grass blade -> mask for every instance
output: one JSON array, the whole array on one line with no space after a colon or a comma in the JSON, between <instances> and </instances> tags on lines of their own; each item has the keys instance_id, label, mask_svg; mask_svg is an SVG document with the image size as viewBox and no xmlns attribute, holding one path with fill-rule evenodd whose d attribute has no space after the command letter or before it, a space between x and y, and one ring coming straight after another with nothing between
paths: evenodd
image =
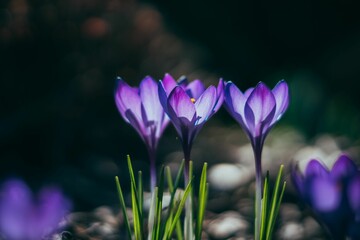
<instances>
[{"instance_id":1,"label":"grass blade","mask_svg":"<svg viewBox=\"0 0 360 240\"><path fill-rule=\"evenodd\" d=\"M260 239L262 240L264 237L267 231L267 226L268 218L267 220L268 215L267 208L268 208L269 190L269 171L267 171L267 172L264 183L264 187L262 203L262 210L260 232Z\"/></svg>"},{"instance_id":2,"label":"grass blade","mask_svg":"<svg viewBox=\"0 0 360 240\"><path fill-rule=\"evenodd\" d=\"M155 236L154 240L161 239L161 233L160 231L161 227L161 223L162 205L163 200L164 182L164 167L162 167L160 173L160 179L159 177L160 182L159 182L156 205L156 215L154 229L155 233L154 238Z\"/></svg>"},{"instance_id":3,"label":"grass blade","mask_svg":"<svg viewBox=\"0 0 360 240\"><path fill-rule=\"evenodd\" d=\"M272 223L270 231L269 240L271 240L272 237L272 233L275 225L275 221L279 212L280 207L284 193L286 186L286 181L284 181L280 195L278 201L278 203L277 203L274 215L274 221Z\"/></svg>"},{"instance_id":4,"label":"grass blade","mask_svg":"<svg viewBox=\"0 0 360 240\"><path fill-rule=\"evenodd\" d=\"M149 210L148 223L148 240L151 240L153 236L154 232L155 217L156 207L157 203L156 203L158 191L158 187L155 187L153 192L152 193L151 201Z\"/></svg>"},{"instance_id":5,"label":"grass blade","mask_svg":"<svg viewBox=\"0 0 360 240\"><path fill-rule=\"evenodd\" d=\"M202 229L202 225L205 213L205 211L207 200L208 191L207 176L207 163L204 163L200 180L199 194L198 201L199 201L198 205L198 209L197 222L195 232L195 238L196 240L200 240L201 239Z\"/></svg>"},{"instance_id":6,"label":"grass blade","mask_svg":"<svg viewBox=\"0 0 360 240\"><path fill-rule=\"evenodd\" d=\"M282 178L283 172L283 165L281 165L280 168L276 181L275 186L272 197L270 213L267 223L268 223L267 233L266 235L266 239L271 239L271 236L275 222L276 214L277 216L276 210L280 204L279 199L279 190L280 182Z\"/></svg>"},{"instance_id":7,"label":"grass blade","mask_svg":"<svg viewBox=\"0 0 360 240\"><path fill-rule=\"evenodd\" d=\"M170 231L169 229L168 234L164 239L171 239L171 235L174 230L174 229L176 226L176 222L178 221L185 204L187 200L188 196L192 190L192 179L191 179L188 184L184 192L182 199L181 199L178 207L174 217L173 220L172 224L170 227Z\"/></svg>"},{"instance_id":8,"label":"grass blade","mask_svg":"<svg viewBox=\"0 0 360 240\"><path fill-rule=\"evenodd\" d=\"M185 160L182 160L182 161L179 167L175 181L173 185L172 178L170 168L167 167L167 171L166 171L169 189L169 190L171 194L170 202L168 212L167 218L167 222L166 224L170 226L166 227L167 231L168 231L173 221L174 202L176 198L176 192L183 176L183 173L185 164ZM180 221L176 221L176 231L177 239L183 239L183 237L181 225Z\"/></svg>"},{"instance_id":9,"label":"grass blade","mask_svg":"<svg viewBox=\"0 0 360 240\"><path fill-rule=\"evenodd\" d=\"M193 197L192 188L191 186L190 196L187 200L186 202L185 211L184 230L184 233L185 239L190 239L192 240L194 238L193 223ZM193 177L193 162L191 161L189 161L189 179L192 179Z\"/></svg>"},{"instance_id":10,"label":"grass blade","mask_svg":"<svg viewBox=\"0 0 360 240\"><path fill-rule=\"evenodd\" d=\"M165 173L166 177L169 190L169 191L171 194L174 190L174 185L172 180L171 171L170 167L168 166L166 166L165 169Z\"/></svg>"},{"instance_id":11,"label":"grass blade","mask_svg":"<svg viewBox=\"0 0 360 240\"><path fill-rule=\"evenodd\" d=\"M135 239L137 240L141 240L142 238L141 219L139 209L136 201L136 197L137 193L135 192L133 187L132 186L131 191L132 206L134 225L134 229Z\"/></svg>"},{"instance_id":12,"label":"grass blade","mask_svg":"<svg viewBox=\"0 0 360 240\"><path fill-rule=\"evenodd\" d=\"M170 231L170 227L173 221L174 213L174 201L176 201L176 193L178 186L179 180L176 182L178 183L174 186L172 179L170 167L169 169L168 165L165 169L165 172L167 177L167 181L169 189L171 196L169 205L168 210L166 223L165 225L164 236L168 236L168 231ZM180 221L176 221L176 235L179 240L183 239L181 225ZM177 179L178 179L182 176L184 167L184 162L183 160L178 171L177 175Z\"/></svg>"},{"instance_id":13,"label":"grass blade","mask_svg":"<svg viewBox=\"0 0 360 240\"><path fill-rule=\"evenodd\" d=\"M143 188L142 173L140 170L138 173L138 188L137 190L139 202L139 210L141 215L143 215Z\"/></svg>"},{"instance_id":14,"label":"grass blade","mask_svg":"<svg viewBox=\"0 0 360 240\"><path fill-rule=\"evenodd\" d=\"M120 204L124 218L124 220L128 236L129 240L131 240L132 239L131 234L131 230L127 213L126 212L126 207L123 195L121 188L120 182L118 176L116 176L115 179L116 184L119 197L120 203Z\"/></svg>"},{"instance_id":15,"label":"grass blade","mask_svg":"<svg viewBox=\"0 0 360 240\"><path fill-rule=\"evenodd\" d=\"M132 207L134 223L134 229L135 239L137 240L141 240L145 238L144 236L143 227L143 220L142 213L141 211L142 207L140 207L138 196L138 192L136 187L136 183L132 166L130 156L128 155L127 157L128 167L130 175L131 185L131 193Z\"/></svg>"},{"instance_id":16,"label":"grass blade","mask_svg":"<svg viewBox=\"0 0 360 240\"><path fill-rule=\"evenodd\" d=\"M174 187L174 191L173 191L175 195L176 190L178 187L183 176L183 173L185 164L185 160L182 160L181 165L180 163L179 170L177 176L175 180ZM190 174L189 177L191 178Z\"/></svg>"}]
</instances>

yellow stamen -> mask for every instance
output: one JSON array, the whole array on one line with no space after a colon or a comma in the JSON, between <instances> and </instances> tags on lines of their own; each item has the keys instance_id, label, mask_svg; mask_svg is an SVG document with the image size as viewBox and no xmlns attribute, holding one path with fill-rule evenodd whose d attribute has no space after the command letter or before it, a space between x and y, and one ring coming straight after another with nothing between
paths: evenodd
<instances>
[{"instance_id":1,"label":"yellow stamen","mask_svg":"<svg viewBox=\"0 0 360 240\"><path fill-rule=\"evenodd\" d=\"M190 99L192 103L195 103L196 99L195 101L195 98L192 98Z\"/></svg>"}]
</instances>

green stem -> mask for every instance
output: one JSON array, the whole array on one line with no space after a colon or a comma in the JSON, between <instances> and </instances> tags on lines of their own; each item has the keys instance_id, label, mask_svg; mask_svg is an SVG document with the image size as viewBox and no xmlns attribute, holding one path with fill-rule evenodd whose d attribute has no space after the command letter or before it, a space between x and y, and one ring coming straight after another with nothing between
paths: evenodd
<instances>
[{"instance_id":1,"label":"green stem","mask_svg":"<svg viewBox=\"0 0 360 240\"><path fill-rule=\"evenodd\" d=\"M154 149L148 148L148 153L150 164L150 186L151 192L153 192L155 187L156 187L157 183L156 165L156 150Z\"/></svg>"},{"instance_id":2,"label":"green stem","mask_svg":"<svg viewBox=\"0 0 360 240\"><path fill-rule=\"evenodd\" d=\"M256 173L255 178L256 182L255 197L255 240L260 240L260 236L262 208L261 204L262 196L262 168L261 163L262 147L262 143L260 138L255 138L255 140L252 144L253 149L254 153L255 163L255 169Z\"/></svg>"}]
</instances>

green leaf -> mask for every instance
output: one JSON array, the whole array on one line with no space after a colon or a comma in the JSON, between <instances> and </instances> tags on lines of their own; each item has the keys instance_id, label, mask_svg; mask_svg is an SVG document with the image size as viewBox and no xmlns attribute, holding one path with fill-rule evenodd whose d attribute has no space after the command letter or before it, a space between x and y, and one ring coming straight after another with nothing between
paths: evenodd
<instances>
[{"instance_id":1,"label":"green leaf","mask_svg":"<svg viewBox=\"0 0 360 240\"><path fill-rule=\"evenodd\" d=\"M173 206L173 202L175 198L175 195L179 185L182 174L183 176L184 165L184 161L182 161L182 163L180 165L179 171L178 171L176 179L175 184L173 184L172 179L171 172L169 167L166 167L166 172L167 180L169 188L170 194L171 194L171 198L168 211L168 216L171 212L171 210Z\"/></svg>"},{"instance_id":2,"label":"green leaf","mask_svg":"<svg viewBox=\"0 0 360 240\"><path fill-rule=\"evenodd\" d=\"M140 170L138 173L138 190L137 188L139 203L139 210L142 216L143 212L143 188L142 173Z\"/></svg>"},{"instance_id":3,"label":"green leaf","mask_svg":"<svg viewBox=\"0 0 360 240\"><path fill-rule=\"evenodd\" d=\"M161 233L160 231L161 227L161 223L162 205L163 200L164 182L164 167L162 167L160 172L160 176L159 181L160 179L158 190L156 205L156 215L154 229L155 234L153 235L154 239L153 237L154 240L161 239Z\"/></svg>"},{"instance_id":4,"label":"green leaf","mask_svg":"<svg viewBox=\"0 0 360 240\"><path fill-rule=\"evenodd\" d=\"M155 215L157 202L156 203L158 192L158 187L155 187L153 192L152 193L151 201L149 210L148 223L148 240L151 240L153 236L154 232L155 219Z\"/></svg>"},{"instance_id":5,"label":"green leaf","mask_svg":"<svg viewBox=\"0 0 360 240\"><path fill-rule=\"evenodd\" d=\"M171 194L174 190L174 185L172 180L171 171L171 170L169 166L166 166L165 169L165 174L167 179L168 189L169 187L169 191Z\"/></svg>"},{"instance_id":6,"label":"green leaf","mask_svg":"<svg viewBox=\"0 0 360 240\"><path fill-rule=\"evenodd\" d=\"M184 164L184 160L183 160L178 171L176 179L175 186L174 185L172 180L171 171L169 167L168 166L165 168L165 172L167 177L167 181L169 189L171 196L169 205L167 213L167 218L164 232L164 236L167 236L170 229L170 227L173 221L174 213L175 209L174 208L174 201L176 201L176 192L178 188L179 180L183 174ZM183 239L181 225L180 221L176 221L176 235L179 240Z\"/></svg>"},{"instance_id":7,"label":"green leaf","mask_svg":"<svg viewBox=\"0 0 360 240\"><path fill-rule=\"evenodd\" d=\"M198 197L198 208L197 221L196 228L195 233L196 231L195 238L196 240L200 240L201 239L202 229L202 225L205 213L205 211L207 200L208 191L207 176L207 163L204 163L200 180L199 194Z\"/></svg>"},{"instance_id":8,"label":"green leaf","mask_svg":"<svg viewBox=\"0 0 360 240\"><path fill-rule=\"evenodd\" d=\"M133 186L131 189L132 211L133 211L134 230L135 238L137 240L141 240L142 238L142 234L141 221L142 221L138 206L137 202L136 201L136 191L135 193Z\"/></svg>"},{"instance_id":9,"label":"green leaf","mask_svg":"<svg viewBox=\"0 0 360 240\"><path fill-rule=\"evenodd\" d=\"M270 238L268 239L271 239L273 228L274 230L275 221L279 212L280 207L284 193L286 186L286 182L285 180L282 186L282 188L278 201L278 203L277 203L274 215L274 220L271 227Z\"/></svg>"},{"instance_id":10,"label":"green leaf","mask_svg":"<svg viewBox=\"0 0 360 240\"><path fill-rule=\"evenodd\" d=\"M269 171L267 171L267 172L264 183L264 187L262 203L262 211L260 235L260 239L263 239L266 233L267 227L267 219L268 211L267 213L268 208L269 190Z\"/></svg>"},{"instance_id":11,"label":"green leaf","mask_svg":"<svg viewBox=\"0 0 360 240\"><path fill-rule=\"evenodd\" d=\"M266 238L267 240L271 240L272 236L272 233L275 225L275 221L278 214L279 209L283 195L285 189L286 183L285 181L282 188L282 190L279 194L279 188L283 173L283 168L285 167L281 164L280 168L276 181L274 190L272 196L270 213L268 218L267 223L268 224Z\"/></svg>"},{"instance_id":12,"label":"green leaf","mask_svg":"<svg viewBox=\"0 0 360 240\"><path fill-rule=\"evenodd\" d=\"M143 223L142 210L141 212L142 207L140 206L138 196L138 192L136 187L136 183L132 166L130 156L128 155L127 157L128 167L130 175L131 185L131 198L133 215L134 225L134 229L135 239L137 240L141 240L145 238L144 236L143 227Z\"/></svg>"},{"instance_id":13,"label":"green leaf","mask_svg":"<svg viewBox=\"0 0 360 240\"><path fill-rule=\"evenodd\" d=\"M161 168L159 180L159 186L155 187L151 197L151 200L148 219L148 240L157 240L161 239L168 240L172 239L173 232L176 228L176 237L180 240L184 239L182 233L182 229L180 221L180 217L185 206L185 214L184 233L187 239L193 239L200 240L207 201L208 192L207 175L207 163L204 164L200 180L198 204L195 232L193 230L193 171L193 162L189 162L188 182L182 196L178 196L178 187L184 172L185 161L181 163L174 185L172 178L170 168ZM141 240L145 239L145 233L143 227L144 222L143 215L143 203L144 199L143 192L143 183L141 170L138 173L138 181L136 181L131 161L129 156L127 156L128 168L130 177L131 189L131 200L133 216L133 234L135 240ZM118 177L115 178L121 206L124 216L128 238L132 240L132 233L126 210L125 202ZM165 174L167 179L170 195L170 202L165 217L162 212L163 202Z\"/></svg>"},{"instance_id":14,"label":"green leaf","mask_svg":"<svg viewBox=\"0 0 360 240\"><path fill-rule=\"evenodd\" d=\"M116 176L115 179L116 184L119 197L120 203L120 204L124 218L124 221L126 228L129 240L130 239L132 239L131 234L131 230L128 216L126 212L126 207L123 195L121 188L120 182L118 176Z\"/></svg>"},{"instance_id":15,"label":"green leaf","mask_svg":"<svg viewBox=\"0 0 360 240\"><path fill-rule=\"evenodd\" d=\"M164 239L171 239L172 232L173 232L176 226L177 221L178 221L185 204L188 197L188 196L192 190L192 179L191 179L188 184L185 190L182 198L181 199L174 217L171 225L169 231L168 231L166 236L164 236Z\"/></svg>"},{"instance_id":16,"label":"green leaf","mask_svg":"<svg viewBox=\"0 0 360 240\"><path fill-rule=\"evenodd\" d=\"M186 202L185 211L184 230L184 233L185 239L192 239L194 238L193 223L193 195L192 188L191 186L190 196L187 200ZM189 161L189 175L188 173L189 179L191 179L193 178L193 162L191 161Z\"/></svg>"},{"instance_id":17,"label":"green leaf","mask_svg":"<svg viewBox=\"0 0 360 240\"><path fill-rule=\"evenodd\" d=\"M174 185L174 191L173 191L175 195L175 192L178 187L183 176L183 173L185 164L185 160L182 160L181 164L180 165L179 169Z\"/></svg>"}]
</instances>

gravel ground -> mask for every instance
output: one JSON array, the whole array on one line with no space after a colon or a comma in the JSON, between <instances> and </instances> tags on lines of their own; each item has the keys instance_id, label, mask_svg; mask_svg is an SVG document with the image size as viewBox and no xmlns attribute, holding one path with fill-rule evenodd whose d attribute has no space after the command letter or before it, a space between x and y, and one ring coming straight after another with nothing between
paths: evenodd
<instances>
[{"instance_id":1,"label":"gravel ground","mask_svg":"<svg viewBox=\"0 0 360 240\"><path fill-rule=\"evenodd\" d=\"M194 158L198 161L207 161L209 165L208 176L210 187L207 209L204 222L204 239L252 239L253 224L254 180L254 167L251 148L241 131L227 128L223 129L211 127L201 133L194 147ZM312 216L311 212L299 200L289 178L289 172L291 165L297 161L301 169L311 157L316 157L321 159L330 166L336 157L341 151L345 151L357 158L359 151L357 146L350 145L345 138L322 135L318 137L310 144L305 142L304 138L295 129L285 128L276 128L269 137L264 150L263 167L270 170L271 179L273 180L280 164L285 164L285 179L288 183L278 219L274 235L276 239L326 239L322 228ZM124 239L123 219L118 207L102 206L90 212L77 212L69 214L64 222L64 232L53 237L53 239L101 239L105 240ZM175 172L181 153L175 152L168 154L165 161ZM195 166L195 174L199 174L202 164L196 161ZM204 152L203 145L208 146ZM216 140L210 136L216 135ZM131 215L131 209L127 211Z\"/></svg>"}]
</instances>

